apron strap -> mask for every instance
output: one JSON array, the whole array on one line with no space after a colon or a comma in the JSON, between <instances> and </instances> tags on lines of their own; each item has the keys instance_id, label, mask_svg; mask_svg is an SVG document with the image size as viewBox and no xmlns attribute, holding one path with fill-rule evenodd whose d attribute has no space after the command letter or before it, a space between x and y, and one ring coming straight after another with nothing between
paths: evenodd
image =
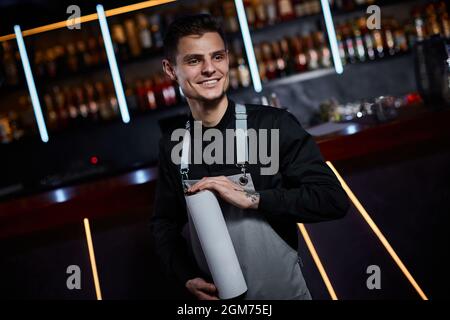
<instances>
[{"instance_id":1,"label":"apron strap","mask_svg":"<svg viewBox=\"0 0 450 320\"><path fill-rule=\"evenodd\" d=\"M248 162L248 152L247 129L247 118L246 107L242 104L236 103L235 108L236 137L237 143L237 148L236 146L237 154L237 165L241 167L245 167ZM186 126L186 130L183 139L182 153L180 165L180 172L183 180L187 180L188 178L187 174L189 170L189 157L191 137L190 132L190 124L187 120Z\"/></svg>"}]
</instances>

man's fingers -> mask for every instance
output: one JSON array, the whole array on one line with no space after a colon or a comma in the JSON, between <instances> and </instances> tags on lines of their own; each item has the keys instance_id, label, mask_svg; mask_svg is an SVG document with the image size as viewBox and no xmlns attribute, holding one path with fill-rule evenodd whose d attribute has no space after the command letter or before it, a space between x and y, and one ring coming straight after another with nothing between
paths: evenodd
<instances>
[{"instance_id":1,"label":"man's fingers","mask_svg":"<svg viewBox=\"0 0 450 320\"><path fill-rule=\"evenodd\" d=\"M219 300L218 297L210 295L209 295L199 290L196 293L197 298L201 300Z\"/></svg>"},{"instance_id":2,"label":"man's fingers","mask_svg":"<svg viewBox=\"0 0 450 320\"><path fill-rule=\"evenodd\" d=\"M212 293L216 293L217 290L214 284L208 283L201 287L203 288L199 288L205 292Z\"/></svg>"}]
</instances>

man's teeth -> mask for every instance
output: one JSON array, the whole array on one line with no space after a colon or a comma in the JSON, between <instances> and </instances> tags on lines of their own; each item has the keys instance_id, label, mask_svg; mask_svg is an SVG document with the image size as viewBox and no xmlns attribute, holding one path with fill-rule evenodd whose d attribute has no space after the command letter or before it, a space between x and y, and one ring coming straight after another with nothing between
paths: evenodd
<instances>
[{"instance_id":1,"label":"man's teeth","mask_svg":"<svg viewBox=\"0 0 450 320\"><path fill-rule=\"evenodd\" d=\"M202 85L205 86L211 86L217 83L219 81L217 80L211 80L203 82L202 81Z\"/></svg>"}]
</instances>

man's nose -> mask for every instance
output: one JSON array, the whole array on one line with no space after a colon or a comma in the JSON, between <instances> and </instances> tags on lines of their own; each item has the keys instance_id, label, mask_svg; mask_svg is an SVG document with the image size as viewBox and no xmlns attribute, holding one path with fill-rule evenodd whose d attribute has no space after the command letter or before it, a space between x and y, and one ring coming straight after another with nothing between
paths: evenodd
<instances>
[{"instance_id":1,"label":"man's nose","mask_svg":"<svg viewBox=\"0 0 450 320\"><path fill-rule=\"evenodd\" d=\"M216 71L215 68L215 67L211 59L205 59L203 65L202 73L205 75L209 75L208 76L212 74Z\"/></svg>"}]
</instances>

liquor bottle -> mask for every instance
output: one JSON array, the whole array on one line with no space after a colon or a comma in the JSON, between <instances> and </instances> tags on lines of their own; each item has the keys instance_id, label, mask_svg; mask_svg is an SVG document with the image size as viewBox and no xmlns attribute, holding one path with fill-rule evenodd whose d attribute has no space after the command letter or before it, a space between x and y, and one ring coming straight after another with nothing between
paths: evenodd
<instances>
[{"instance_id":1,"label":"liquor bottle","mask_svg":"<svg viewBox=\"0 0 450 320\"><path fill-rule=\"evenodd\" d=\"M117 57L122 61L126 61L129 59L130 55L128 46L126 42L126 38L125 31L122 25L117 23L112 25L112 38L114 45L114 50L116 54Z\"/></svg>"},{"instance_id":2,"label":"liquor bottle","mask_svg":"<svg viewBox=\"0 0 450 320\"><path fill-rule=\"evenodd\" d=\"M241 86L245 88L249 86L250 86L251 82L250 77L250 72L248 67L242 55L237 57L239 58L237 59L238 63L238 67L239 81Z\"/></svg>"},{"instance_id":3,"label":"liquor bottle","mask_svg":"<svg viewBox=\"0 0 450 320\"><path fill-rule=\"evenodd\" d=\"M383 42L383 38L382 31L378 29L373 29L371 33L373 38L376 57L381 58L383 58L385 54L384 49Z\"/></svg>"},{"instance_id":4,"label":"liquor bottle","mask_svg":"<svg viewBox=\"0 0 450 320\"><path fill-rule=\"evenodd\" d=\"M119 115L120 111L119 112L119 107L114 88L112 82L106 82L105 85L105 94L109 103L108 104L111 113L111 118L115 118Z\"/></svg>"},{"instance_id":5,"label":"liquor bottle","mask_svg":"<svg viewBox=\"0 0 450 320\"><path fill-rule=\"evenodd\" d=\"M262 82L267 82L266 71L265 65L264 65L262 56L261 49L260 45L255 45L254 47L254 51L258 67L259 73L260 78Z\"/></svg>"},{"instance_id":6,"label":"liquor bottle","mask_svg":"<svg viewBox=\"0 0 450 320\"><path fill-rule=\"evenodd\" d=\"M224 22L224 26L227 32L231 33L238 32L239 30L239 23L238 23L236 10L234 2L231 0L225 0L222 7L223 9Z\"/></svg>"},{"instance_id":7,"label":"liquor bottle","mask_svg":"<svg viewBox=\"0 0 450 320\"><path fill-rule=\"evenodd\" d=\"M343 29L342 29L346 50L346 56L349 63L355 63L356 61L355 43L353 38L351 32L350 22L343 24Z\"/></svg>"},{"instance_id":8,"label":"liquor bottle","mask_svg":"<svg viewBox=\"0 0 450 320\"><path fill-rule=\"evenodd\" d=\"M101 61L100 62L100 57L98 45L97 38L96 36L91 34L88 39L87 44L87 49L89 53L90 59L90 66L92 67L100 65Z\"/></svg>"},{"instance_id":9,"label":"liquor bottle","mask_svg":"<svg viewBox=\"0 0 450 320\"><path fill-rule=\"evenodd\" d=\"M448 39L450 38L450 21L449 16L446 5L444 1L440 1L437 5L438 19L441 23L441 28L443 36Z\"/></svg>"},{"instance_id":10,"label":"liquor bottle","mask_svg":"<svg viewBox=\"0 0 450 320\"><path fill-rule=\"evenodd\" d=\"M67 52L66 59L66 65L69 72L70 73L74 73L78 72L79 68L75 45L72 43L68 43L66 47L67 48L66 51Z\"/></svg>"},{"instance_id":11,"label":"liquor bottle","mask_svg":"<svg viewBox=\"0 0 450 320\"><path fill-rule=\"evenodd\" d=\"M34 57L34 73L37 78L44 78L46 75L46 67L45 62L44 55L43 51L38 49L39 50L36 50Z\"/></svg>"},{"instance_id":12,"label":"liquor bottle","mask_svg":"<svg viewBox=\"0 0 450 320\"><path fill-rule=\"evenodd\" d=\"M293 49L294 55L294 64L296 72L303 72L307 70L307 58L302 44L302 40L299 36L295 36L290 38L290 42Z\"/></svg>"},{"instance_id":13,"label":"liquor bottle","mask_svg":"<svg viewBox=\"0 0 450 320\"><path fill-rule=\"evenodd\" d=\"M58 124L58 126L57 126L59 130L67 128L69 124L69 113L67 109L66 108L66 99L64 94L58 86L53 86L51 91L54 98L55 104L55 110L57 114Z\"/></svg>"},{"instance_id":14,"label":"liquor bottle","mask_svg":"<svg viewBox=\"0 0 450 320\"><path fill-rule=\"evenodd\" d=\"M358 60L362 62L366 61L366 54L363 41L362 35L360 29L358 28L357 21L353 21L351 25L352 26L353 36L355 40L356 54Z\"/></svg>"},{"instance_id":15,"label":"liquor bottle","mask_svg":"<svg viewBox=\"0 0 450 320\"><path fill-rule=\"evenodd\" d=\"M289 75L295 73L295 66L294 61L292 58L291 50L289 44L289 39L285 37L286 38L281 39L280 41L280 45L282 54L282 58L286 65L286 74Z\"/></svg>"},{"instance_id":16,"label":"liquor bottle","mask_svg":"<svg viewBox=\"0 0 450 320\"><path fill-rule=\"evenodd\" d=\"M331 61L331 54L330 50L325 41L323 32L319 31L318 31L314 34L315 42L315 46L317 49L319 53L319 61L321 66L325 68L327 68L331 67L332 62Z\"/></svg>"},{"instance_id":17,"label":"liquor bottle","mask_svg":"<svg viewBox=\"0 0 450 320\"><path fill-rule=\"evenodd\" d=\"M154 14L149 17L149 22L151 26L151 31L153 38L153 44L156 49L161 49L163 46L163 44L162 25L160 16L156 14Z\"/></svg>"},{"instance_id":18,"label":"liquor bottle","mask_svg":"<svg viewBox=\"0 0 450 320\"><path fill-rule=\"evenodd\" d=\"M420 12L420 8L416 8L413 12L414 22L415 29L415 33L416 41L420 42L424 40L425 40L426 36L425 24L424 23L423 17L422 17Z\"/></svg>"},{"instance_id":19,"label":"liquor bottle","mask_svg":"<svg viewBox=\"0 0 450 320\"><path fill-rule=\"evenodd\" d=\"M238 66L236 56L231 47L228 54L229 62L229 79L230 85L232 89L238 89L239 87L239 77Z\"/></svg>"},{"instance_id":20,"label":"liquor bottle","mask_svg":"<svg viewBox=\"0 0 450 320\"><path fill-rule=\"evenodd\" d=\"M15 57L14 52L11 45L9 41L4 41L2 42L3 52L3 64L5 72L6 84L10 86L17 86L19 83L19 76L18 65L17 65Z\"/></svg>"},{"instance_id":21,"label":"liquor bottle","mask_svg":"<svg viewBox=\"0 0 450 320\"><path fill-rule=\"evenodd\" d=\"M319 68L319 55L314 45L313 39L310 33L304 37L304 39L305 46L307 57L308 69L311 70L315 70Z\"/></svg>"},{"instance_id":22,"label":"liquor bottle","mask_svg":"<svg viewBox=\"0 0 450 320\"><path fill-rule=\"evenodd\" d=\"M294 12L296 17L301 17L306 16L306 7L305 9L306 1L304 0L293 0L292 3L293 1Z\"/></svg>"},{"instance_id":23,"label":"liquor bottle","mask_svg":"<svg viewBox=\"0 0 450 320\"><path fill-rule=\"evenodd\" d=\"M152 42L152 37L149 23L145 15L141 13L140 13L136 15L136 19L137 21L139 38L141 47L144 54L149 54L151 51L153 43Z\"/></svg>"},{"instance_id":24,"label":"liquor bottle","mask_svg":"<svg viewBox=\"0 0 450 320\"><path fill-rule=\"evenodd\" d=\"M268 25L274 25L278 20L276 0L263 0L264 5L267 11L267 21Z\"/></svg>"},{"instance_id":25,"label":"liquor bottle","mask_svg":"<svg viewBox=\"0 0 450 320\"><path fill-rule=\"evenodd\" d=\"M343 38L343 34L342 25L341 25L336 28L336 35L339 53L342 65L345 65L347 62L346 52L345 43Z\"/></svg>"},{"instance_id":26,"label":"liquor bottle","mask_svg":"<svg viewBox=\"0 0 450 320\"><path fill-rule=\"evenodd\" d=\"M429 36L439 36L441 33L440 26L437 20L437 16L434 5L433 3L428 3L425 8L426 16L426 28L428 32Z\"/></svg>"},{"instance_id":27,"label":"liquor bottle","mask_svg":"<svg viewBox=\"0 0 450 320\"><path fill-rule=\"evenodd\" d=\"M394 37L395 49L396 53L402 53L408 51L408 45L407 38L403 29L396 20L392 20L392 27L394 31Z\"/></svg>"},{"instance_id":28,"label":"liquor bottle","mask_svg":"<svg viewBox=\"0 0 450 320\"><path fill-rule=\"evenodd\" d=\"M172 106L177 104L176 93L176 89L173 83L167 76L163 75L161 75L162 82L163 86L163 96L165 101L165 105L168 106Z\"/></svg>"},{"instance_id":29,"label":"liquor bottle","mask_svg":"<svg viewBox=\"0 0 450 320\"><path fill-rule=\"evenodd\" d=\"M293 6L291 0L277 0L278 8L278 15L281 19L283 21L289 20L294 18L295 16L295 14Z\"/></svg>"},{"instance_id":30,"label":"liquor bottle","mask_svg":"<svg viewBox=\"0 0 450 320\"><path fill-rule=\"evenodd\" d=\"M80 124L81 122L85 123L89 116L89 111L87 103L83 89L81 86L77 86L74 90L75 104L77 106L79 117L80 115Z\"/></svg>"},{"instance_id":31,"label":"liquor bottle","mask_svg":"<svg viewBox=\"0 0 450 320\"><path fill-rule=\"evenodd\" d=\"M86 46L84 41L80 39L76 42L77 54L77 59L79 63L79 71L84 71L89 69L90 63L90 59L89 55L86 51Z\"/></svg>"},{"instance_id":32,"label":"liquor bottle","mask_svg":"<svg viewBox=\"0 0 450 320\"><path fill-rule=\"evenodd\" d=\"M86 94L86 101L88 109L89 114L88 117L89 118L91 122L96 122L98 121L100 117L99 115L98 96L93 84L91 83L86 83L84 86L84 90Z\"/></svg>"},{"instance_id":33,"label":"liquor bottle","mask_svg":"<svg viewBox=\"0 0 450 320\"><path fill-rule=\"evenodd\" d=\"M266 9L264 5L263 0L252 0L252 4L255 11L255 15L256 19L255 24L256 28L260 28L265 26L266 24L267 26L267 18Z\"/></svg>"},{"instance_id":34,"label":"liquor bottle","mask_svg":"<svg viewBox=\"0 0 450 320\"><path fill-rule=\"evenodd\" d=\"M65 98L65 108L68 112L69 117L68 118L68 126L71 127L75 127L79 125L80 123L80 118L79 111L77 107L76 100L73 89L70 87L65 86L63 89L64 94Z\"/></svg>"},{"instance_id":35,"label":"liquor bottle","mask_svg":"<svg viewBox=\"0 0 450 320\"><path fill-rule=\"evenodd\" d=\"M256 14L255 9L252 4L252 1L250 0L245 0L243 1L247 19L248 24L250 28L254 28L256 23Z\"/></svg>"},{"instance_id":36,"label":"liquor bottle","mask_svg":"<svg viewBox=\"0 0 450 320\"><path fill-rule=\"evenodd\" d=\"M55 48L51 47L46 50L45 60L46 62L46 75L51 78L55 78L57 74L56 64L55 59L55 54L54 49Z\"/></svg>"},{"instance_id":37,"label":"liquor bottle","mask_svg":"<svg viewBox=\"0 0 450 320\"><path fill-rule=\"evenodd\" d=\"M263 60L266 67L266 76L268 80L276 79L277 75L276 61L273 59L271 47L269 43L264 41L261 45Z\"/></svg>"},{"instance_id":38,"label":"liquor bottle","mask_svg":"<svg viewBox=\"0 0 450 320\"><path fill-rule=\"evenodd\" d=\"M144 93L144 106L146 109L150 109L152 110L157 108L156 98L155 93L153 87L153 82L151 78L145 79L143 91Z\"/></svg>"},{"instance_id":39,"label":"liquor bottle","mask_svg":"<svg viewBox=\"0 0 450 320\"><path fill-rule=\"evenodd\" d=\"M98 96L98 105L99 115L101 119L106 121L111 119L115 116L109 102L106 92L105 86L103 82L99 81L94 82L94 86Z\"/></svg>"},{"instance_id":40,"label":"liquor bottle","mask_svg":"<svg viewBox=\"0 0 450 320\"><path fill-rule=\"evenodd\" d=\"M310 14L318 14L320 13L322 9L321 8L320 0L310 0L309 3L309 10Z\"/></svg>"},{"instance_id":41,"label":"liquor bottle","mask_svg":"<svg viewBox=\"0 0 450 320\"><path fill-rule=\"evenodd\" d=\"M384 25L383 32L384 30L384 34L385 46L386 50L389 55L395 55L396 51L395 50L395 46L394 35L392 29L391 21L390 19L386 19L386 20L383 25Z\"/></svg>"},{"instance_id":42,"label":"liquor bottle","mask_svg":"<svg viewBox=\"0 0 450 320\"><path fill-rule=\"evenodd\" d=\"M46 124L50 131L51 130L56 130L58 125L58 118L57 114L51 94L47 93L45 93L43 98L46 112Z\"/></svg>"},{"instance_id":43,"label":"liquor bottle","mask_svg":"<svg viewBox=\"0 0 450 320\"><path fill-rule=\"evenodd\" d=\"M64 46L60 44L58 44L54 47L56 68L59 75L66 75L68 71L65 59L66 55L66 51Z\"/></svg>"},{"instance_id":44,"label":"liquor bottle","mask_svg":"<svg viewBox=\"0 0 450 320\"><path fill-rule=\"evenodd\" d=\"M276 63L276 71L277 77L284 77L287 75L286 68L286 63L282 56L281 49L279 44L277 41L273 41L271 44L272 53Z\"/></svg>"},{"instance_id":45,"label":"liquor bottle","mask_svg":"<svg viewBox=\"0 0 450 320\"><path fill-rule=\"evenodd\" d=\"M140 56L142 52L140 44L136 30L136 27L134 19L129 18L124 21L124 24L128 43L130 52L132 57L136 57Z\"/></svg>"},{"instance_id":46,"label":"liquor bottle","mask_svg":"<svg viewBox=\"0 0 450 320\"><path fill-rule=\"evenodd\" d=\"M360 30L364 45L366 54L369 60L373 60L375 59L375 55L373 39L367 27L366 18L364 17L360 17L357 22L359 30Z\"/></svg>"}]
</instances>

